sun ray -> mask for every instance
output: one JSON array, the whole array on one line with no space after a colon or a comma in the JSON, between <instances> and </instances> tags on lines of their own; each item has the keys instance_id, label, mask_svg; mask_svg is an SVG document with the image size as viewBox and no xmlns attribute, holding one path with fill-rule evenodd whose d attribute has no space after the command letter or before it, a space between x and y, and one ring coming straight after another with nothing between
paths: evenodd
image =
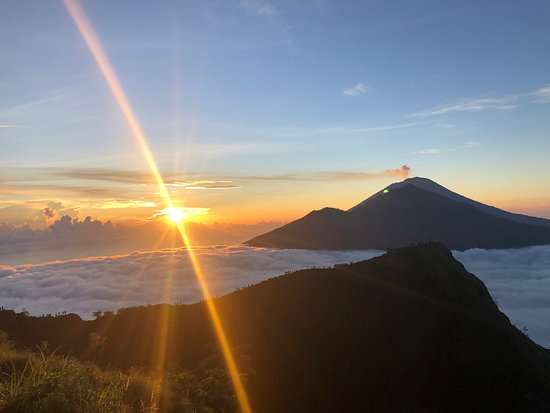
<instances>
[{"instance_id":1,"label":"sun ray","mask_svg":"<svg viewBox=\"0 0 550 413\"><path fill-rule=\"evenodd\" d=\"M174 208L173 202L147 142L146 138L103 49L101 43L78 0L64 0L65 5L95 60L118 104L126 120L134 138L137 142L144 156L155 179L166 208ZM199 264L198 260L190 246L189 240L181 220L176 224L183 241L198 282L206 303L209 314L223 354L233 386L237 396L242 413L248 413L252 412L239 372L237 365L218 312L214 302L206 279ZM163 313L160 327L163 332L163 342L159 347L162 353L158 361L164 363L167 340L167 328L170 317L170 313Z\"/></svg>"},{"instance_id":2,"label":"sun ray","mask_svg":"<svg viewBox=\"0 0 550 413\"><path fill-rule=\"evenodd\" d=\"M152 258L153 254L150 254L146 262L146 265L143 266L141 270L137 272L132 282L126 290L126 294L123 295L121 301L125 302L135 285L139 282L141 277L145 275L145 270L147 267L147 265ZM97 332L101 336L105 335L109 330L113 321L114 321L114 317L110 317L105 323L101 324ZM157 251L166 237L168 232L170 231L170 227L165 227L152 249ZM121 344L121 348L125 347L125 343ZM118 353L117 355L115 358L118 358ZM126 339L130 339L127 336Z\"/></svg>"}]
</instances>

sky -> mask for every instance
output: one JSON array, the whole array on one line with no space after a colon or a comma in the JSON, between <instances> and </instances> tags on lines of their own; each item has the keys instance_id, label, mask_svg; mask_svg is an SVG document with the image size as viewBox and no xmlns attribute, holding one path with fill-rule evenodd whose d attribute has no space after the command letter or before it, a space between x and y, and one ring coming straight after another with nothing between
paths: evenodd
<instances>
[{"instance_id":1,"label":"sky","mask_svg":"<svg viewBox=\"0 0 550 413\"><path fill-rule=\"evenodd\" d=\"M413 176L426 176L460 194L507 210L550 218L550 54L550 4L546 1L437 2L433 1L283 1L255 0L131 2L96 0L82 3L140 123L172 197L177 204L197 212L194 220L248 225L263 222L286 222L325 206L348 209L389 184ZM0 222L42 228L64 215L130 224L145 222L163 207L157 186L104 79L62 1L3 0L0 25Z\"/></svg>"}]
</instances>

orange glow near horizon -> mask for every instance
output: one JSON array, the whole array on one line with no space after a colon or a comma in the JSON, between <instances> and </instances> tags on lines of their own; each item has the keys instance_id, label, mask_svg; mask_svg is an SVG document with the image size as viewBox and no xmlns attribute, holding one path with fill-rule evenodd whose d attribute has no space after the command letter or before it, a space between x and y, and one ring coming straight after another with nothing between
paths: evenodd
<instances>
[{"instance_id":1,"label":"orange glow near horizon","mask_svg":"<svg viewBox=\"0 0 550 413\"><path fill-rule=\"evenodd\" d=\"M65 5L86 43L115 98L142 152L156 181L161 196L168 211L175 211L172 199L166 188L164 181L148 144L146 138L115 74L96 34L78 0L64 0ZM207 281L196 256L190 247L191 243L186 233L181 219L172 220L176 225L184 243L202 293L229 372L238 400L242 413L252 413L248 398L243 385L236 362L216 307ZM160 321L161 340L157 357L157 367L160 375L165 365L168 340L168 327L171 315L168 308L163 314ZM173 214L175 218L183 218L183 213Z\"/></svg>"},{"instance_id":2,"label":"orange glow near horizon","mask_svg":"<svg viewBox=\"0 0 550 413\"><path fill-rule=\"evenodd\" d=\"M167 207L155 213L152 218L160 218L165 220L170 223L175 224L184 223L189 221L192 217L194 221L201 221L196 219L197 216L208 213L208 208L177 207Z\"/></svg>"}]
</instances>

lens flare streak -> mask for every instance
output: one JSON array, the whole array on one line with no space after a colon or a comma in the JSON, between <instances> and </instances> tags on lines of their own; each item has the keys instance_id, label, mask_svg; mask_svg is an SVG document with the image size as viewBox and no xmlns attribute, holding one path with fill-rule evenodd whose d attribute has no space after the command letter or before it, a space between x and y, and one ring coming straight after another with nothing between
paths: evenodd
<instances>
[{"instance_id":1,"label":"lens flare streak","mask_svg":"<svg viewBox=\"0 0 550 413\"><path fill-rule=\"evenodd\" d=\"M86 43L115 98L129 126L133 136L137 142L146 160L155 179L166 207L174 209L173 202L148 144L147 140L115 74L103 49L101 43L78 0L64 0L65 5ZM181 220L176 225L184 243L202 293L229 372L239 403L242 413L252 413L248 398L243 385L236 362L218 312L214 302L205 276L201 269L197 258L190 247L190 243ZM166 356L166 348L168 343L167 330L171 315L167 312L163 312L160 328L161 332L161 340L159 354L157 360L159 371L164 367Z\"/></svg>"}]
</instances>

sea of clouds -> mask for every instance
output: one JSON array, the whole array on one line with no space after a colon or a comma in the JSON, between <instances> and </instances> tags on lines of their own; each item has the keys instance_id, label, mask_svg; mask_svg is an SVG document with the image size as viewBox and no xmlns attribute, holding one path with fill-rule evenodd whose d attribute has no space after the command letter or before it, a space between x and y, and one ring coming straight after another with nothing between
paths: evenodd
<instances>
[{"instance_id":1,"label":"sea of clouds","mask_svg":"<svg viewBox=\"0 0 550 413\"><path fill-rule=\"evenodd\" d=\"M124 307L165 302L191 303L203 299L188 254L183 248L144 252L136 252L124 255L57 261L40 264L29 264L14 266L0 266L0 306L10 309L24 310L36 315L55 313L66 310L90 319L92 311L112 311ZM334 264L364 260L382 254L382 251L317 251L266 249L237 245L233 246L214 246L193 248L213 295L219 296L235 290L293 270L312 267L326 267Z\"/></svg>"},{"instance_id":2,"label":"sea of clouds","mask_svg":"<svg viewBox=\"0 0 550 413\"><path fill-rule=\"evenodd\" d=\"M489 250L473 249L462 252L453 251L454 257L463 263L467 270L475 275L484 282L492 297L498 305L499 309L509 317L512 323L521 329L526 326L529 335L532 340L545 347L550 349L550 245L517 249L499 250Z\"/></svg>"},{"instance_id":3,"label":"sea of clouds","mask_svg":"<svg viewBox=\"0 0 550 413\"><path fill-rule=\"evenodd\" d=\"M37 315L69 311L89 319L95 310L110 311L125 307L164 302L194 303L202 298L187 253L180 248L147 252L137 252L123 255L69 260L30 265L0 266L0 306L18 311L25 310ZM550 245L519 249L503 250L484 250L474 249L462 252L454 252L455 257L484 282L499 307L519 329L525 327L533 341L550 348ZM193 248L214 295L219 296L245 286L300 268L319 267L368 259L380 255L382 251L318 251L263 249L239 245Z\"/></svg>"}]
</instances>

